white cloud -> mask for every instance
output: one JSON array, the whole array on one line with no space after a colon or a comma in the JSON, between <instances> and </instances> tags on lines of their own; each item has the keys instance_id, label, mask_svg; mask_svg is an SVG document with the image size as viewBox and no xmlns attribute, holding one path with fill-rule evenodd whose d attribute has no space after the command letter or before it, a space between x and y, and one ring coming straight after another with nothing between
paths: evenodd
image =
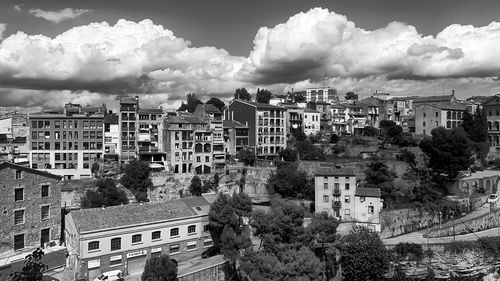
<instances>
[{"instance_id":1,"label":"white cloud","mask_svg":"<svg viewBox=\"0 0 500 281\"><path fill-rule=\"evenodd\" d=\"M3 37L3 33L5 32L6 28L7 25L3 23L0 23L0 41Z\"/></svg>"},{"instance_id":2,"label":"white cloud","mask_svg":"<svg viewBox=\"0 0 500 281\"><path fill-rule=\"evenodd\" d=\"M16 4L18 5L14 5L14 9L17 11L22 11L22 8L23 4Z\"/></svg>"},{"instance_id":3,"label":"white cloud","mask_svg":"<svg viewBox=\"0 0 500 281\"><path fill-rule=\"evenodd\" d=\"M29 13L33 14L35 17L42 18L49 21L56 23L67 20L76 18L90 11L91 10L85 9L78 9L66 8L56 11L48 11L40 9L31 9L30 8ZM21 8L20 6L14 6L17 11L16 7Z\"/></svg>"}]
</instances>

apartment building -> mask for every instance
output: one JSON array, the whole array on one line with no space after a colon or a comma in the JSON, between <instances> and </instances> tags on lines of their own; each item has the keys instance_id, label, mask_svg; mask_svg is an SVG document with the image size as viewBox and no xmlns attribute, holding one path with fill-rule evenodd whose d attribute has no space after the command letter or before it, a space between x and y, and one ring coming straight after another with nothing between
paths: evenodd
<instances>
[{"instance_id":1,"label":"apartment building","mask_svg":"<svg viewBox=\"0 0 500 281\"><path fill-rule=\"evenodd\" d=\"M208 122L210 130L212 131L212 157L215 170L220 170L224 169L225 165L224 135L223 124L223 113L219 111L216 107L211 104L201 104L196 107L194 114L201 120Z\"/></svg>"},{"instance_id":2,"label":"apartment building","mask_svg":"<svg viewBox=\"0 0 500 281\"><path fill-rule=\"evenodd\" d=\"M239 151L246 149L253 149L249 147L249 127L237 121L231 120L223 120L224 140L224 146L226 155L236 156Z\"/></svg>"},{"instance_id":3,"label":"apartment building","mask_svg":"<svg viewBox=\"0 0 500 281\"><path fill-rule=\"evenodd\" d=\"M416 108L421 105L427 103L453 103L457 101L453 90L451 95L426 96L428 97L416 97L413 101L413 107L412 109L415 113Z\"/></svg>"},{"instance_id":4,"label":"apartment building","mask_svg":"<svg viewBox=\"0 0 500 281\"><path fill-rule=\"evenodd\" d=\"M287 139L297 130L303 131L304 129L304 108L300 107L299 107L295 104L281 104L280 106L286 109L286 133Z\"/></svg>"},{"instance_id":5,"label":"apartment building","mask_svg":"<svg viewBox=\"0 0 500 281\"><path fill-rule=\"evenodd\" d=\"M136 128L138 129L136 137L136 146L138 158L143 161L154 162L159 162L163 163L166 159L166 154L163 150L163 132L164 118L166 115L161 108L151 109L139 108L137 111Z\"/></svg>"},{"instance_id":6,"label":"apartment building","mask_svg":"<svg viewBox=\"0 0 500 281\"><path fill-rule=\"evenodd\" d=\"M119 113L120 135L120 153L121 151L120 160L122 162L127 162L136 159L136 125L137 111L139 108L139 100L138 95L134 97L120 97L119 105L120 105Z\"/></svg>"},{"instance_id":7,"label":"apartment building","mask_svg":"<svg viewBox=\"0 0 500 281\"><path fill-rule=\"evenodd\" d=\"M310 108L314 109L320 113L320 130L323 131L332 131L332 113L331 109L332 105L330 103L326 102L315 102L313 107Z\"/></svg>"},{"instance_id":8,"label":"apartment building","mask_svg":"<svg viewBox=\"0 0 500 281\"><path fill-rule=\"evenodd\" d=\"M104 139L104 146L103 157L105 160L118 162L121 154L120 136L119 117L116 113L109 112L105 116L103 121Z\"/></svg>"},{"instance_id":9,"label":"apartment building","mask_svg":"<svg viewBox=\"0 0 500 281\"><path fill-rule=\"evenodd\" d=\"M91 164L102 159L103 151L103 122L106 109L105 105L98 107L83 107L77 104L67 103L63 109L48 110L38 113L33 113L28 116L30 127L30 148L29 153L31 168L36 169L43 170L63 177L67 180L74 179L87 178L91 177Z\"/></svg>"},{"instance_id":10,"label":"apartment building","mask_svg":"<svg viewBox=\"0 0 500 281\"><path fill-rule=\"evenodd\" d=\"M315 213L325 212L337 218L343 222L349 222L364 226L376 231L380 231L380 224L379 215L382 204L379 188L360 188L356 186L356 175L354 169L321 168L315 175Z\"/></svg>"},{"instance_id":11,"label":"apartment building","mask_svg":"<svg viewBox=\"0 0 500 281\"><path fill-rule=\"evenodd\" d=\"M330 109L331 113L331 121L332 131L338 134L342 133L343 132L347 132L348 130L347 126L349 118L348 114L349 110L343 105L337 104L333 104L335 105L331 105Z\"/></svg>"},{"instance_id":12,"label":"apartment building","mask_svg":"<svg viewBox=\"0 0 500 281\"><path fill-rule=\"evenodd\" d=\"M363 131L364 127L369 125L366 112L367 112L366 105L361 104L357 103L359 104L354 104L346 105L346 109L348 117L347 122L347 132L351 134L357 134Z\"/></svg>"},{"instance_id":13,"label":"apartment building","mask_svg":"<svg viewBox=\"0 0 500 281\"><path fill-rule=\"evenodd\" d=\"M386 101L378 98L370 97L369 98L363 99L360 103L364 108L367 120L367 125L379 128L379 122L384 119L382 119L383 115L383 110L385 109L385 105ZM386 116L387 118L387 114L392 115L392 110L391 108L390 112L386 112Z\"/></svg>"},{"instance_id":14,"label":"apartment building","mask_svg":"<svg viewBox=\"0 0 500 281\"><path fill-rule=\"evenodd\" d=\"M233 100L225 111L225 120L235 120L241 123L248 124L249 130L249 145L255 148L257 157L264 158L272 158L282 150L286 148L286 108L271 105L240 100Z\"/></svg>"},{"instance_id":15,"label":"apartment building","mask_svg":"<svg viewBox=\"0 0 500 281\"><path fill-rule=\"evenodd\" d=\"M487 117L488 135L489 141L491 145L495 147L500 145L500 95L496 95L491 97L482 103L483 110L485 111Z\"/></svg>"},{"instance_id":16,"label":"apartment building","mask_svg":"<svg viewBox=\"0 0 500 281\"><path fill-rule=\"evenodd\" d=\"M333 88L327 87L323 87L319 88L314 88L306 89L306 102L327 102L332 103L336 102L340 99L339 98L337 94L337 90Z\"/></svg>"},{"instance_id":17,"label":"apartment building","mask_svg":"<svg viewBox=\"0 0 500 281\"><path fill-rule=\"evenodd\" d=\"M151 203L135 204L72 211L65 218L66 225L65 234L69 257L68 262L70 267L74 269L77 277L92 280L103 272L118 269L129 275L137 275L143 271L146 260L152 256L167 254L173 259L180 261L200 255L203 250L213 245L208 227L209 202L203 197L192 197L175 200Z\"/></svg>"},{"instance_id":18,"label":"apartment building","mask_svg":"<svg viewBox=\"0 0 500 281\"><path fill-rule=\"evenodd\" d=\"M22 137L10 138L5 134L0 134L0 160L1 162L5 161L23 165L29 165L29 148L28 143L26 137Z\"/></svg>"},{"instance_id":19,"label":"apartment building","mask_svg":"<svg viewBox=\"0 0 500 281\"><path fill-rule=\"evenodd\" d=\"M10 253L14 256L24 252L28 253L38 247L45 247L47 243L60 239L61 211L61 192L60 188L57 184L62 178L56 175L7 162L0 163L0 164L0 177L3 183L0 187L0 191L2 195L0 198L0 205L2 209L2 222L0 225L0 251L4 257Z\"/></svg>"},{"instance_id":20,"label":"apartment building","mask_svg":"<svg viewBox=\"0 0 500 281\"><path fill-rule=\"evenodd\" d=\"M0 134L5 134L9 138L15 139L18 138L27 138L29 135L29 130L27 114L20 113L16 112L10 112L5 114L0 115Z\"/></svg>"},{"instance_id":21,"label":"apartment building","mask_svg":"<svg viewBox=\"0 0 500 281\"><path fill-rule=\"evenodd\" d=\"M310 108L305 108L304 111L304 131L305 135L314 135L320 132L320 119L321 115L320 112Z\"/></svg>"},{"instance_id":22,"label":"apartment building","mask_svg":"<svg viewBox=\"0 0 500 281\"><path fill-rule=\"evenodd\" d=\"M467 105L463 103L453 102L436 102L432 103L424 103L417 106L415 110L415 133L418 135L430 135L432 130L438 127L443 127L447 129L455 128L461 125L463 116L467 109Z\"/></svg>"}]
</instances>

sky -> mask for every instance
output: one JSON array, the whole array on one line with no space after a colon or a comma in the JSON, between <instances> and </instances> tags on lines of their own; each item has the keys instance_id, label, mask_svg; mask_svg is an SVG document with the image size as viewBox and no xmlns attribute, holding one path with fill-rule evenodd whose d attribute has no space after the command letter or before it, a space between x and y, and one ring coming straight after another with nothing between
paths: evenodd
<instances>
[{"instance_id":1,"label":"sky","mask_svg":"<svg viewBox=\"0 0 500 281\"><path fill-rule=\"evenodd\" d=\"M378 90L401 96L410 95L428 96L454 92L461 98L476 95L491 95L499 93L500 54L497 50L500 42L500 1L445 0L423 1L397 0L344 0L340 1L290 0L285 1L195 0L144 0L140 1L96 0L77 1L73 0L27 1L1 0L0 5L0 106L14 106L34 110L61 106L67 102L96 105L106 103L112 107L121 95L140 95L142 106L176 108L189 92L205 100L213 96L229 101L235 89L245 87L253 94L259 88L266 88L277 94L320 86L335 87L341 96L352 90L364 98Z\"/></svg>"}]
</instances>

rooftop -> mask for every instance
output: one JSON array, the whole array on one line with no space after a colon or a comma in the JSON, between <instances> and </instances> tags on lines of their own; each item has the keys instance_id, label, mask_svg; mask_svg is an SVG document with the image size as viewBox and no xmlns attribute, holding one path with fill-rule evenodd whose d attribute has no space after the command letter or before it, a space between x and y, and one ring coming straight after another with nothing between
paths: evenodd
<instances>
[{"instance_id":1,"label":"rooftop","mask_svg":"<svg viewBox=\"0 0 500 281\"><path fill-rule=\"evenodd\" d=\"M311 113L319 113L317 114L321 113L315 110L310 108L308 108L306 107L304 110L304 112Z\"/></svg>"},{"instance_id":2,"label":"rooftop","mask_svg":"<svg viewBox=\"0 0 500 281\"><path fill-rule=\"evenodd\" d=\"M163 114L163 110L160 108L139 108L138 110L138 114L142 114L140 113L147 114Z\"/></svg>"},{"instance_id":3,"label":"rooftop","mask_svg":"<svg viewBox=\"0 0 500 281\"><path fill-rule=\"evenodd\" d=\"M131 204L101 208L84 209L73 211L70 214L74 221L76 227L79 233L98 231L124 227L129 227L137 225L142 225L184 218L195 216L208 214L209 203L204 197L193 197L160 202L137 204Z\"/></svg>"},{"instance_id":4,"label":"rooftop","mask_svg":"<svg viewBox=\"0 0 500 281\"><path fill-rule=\"evenodd\" d=\"M249 127L237 121L233 120L223 120L223 127L228 128L247 128Z\"/></svg>"},{"instance_id":5,"label":"rooftop","mask_svg":"<svg viewBox=\"0 0 500 281\"><path fill-rule=\"evenodd\" d=\"M235 101L236 101L248 104L257 108L257 109L268 110L286 110L285 108L272 105L264 103L260 103L248 101L240 100L236 99Z\"/></svg>"},{"instance_id":6,"label":"rooftop","mask_svg":"<svg viewBox=\"0 0 500 281\"><path fill-rule=\"evenodd\" d=\"M117 114L116 113L113 113L105 115L103 122L103 123L110 124L118 124L119 122L119 118Z\"/></svg>"},{"instance_id":7,"label":"rooftop","mask_svg":"<svg viewBox=\"0 0 500 281\"><path fill-rule=\"evenodd\" d=\"M355 176L355 170L350 168L319 168L315 175L316 176Z\"/></svg>"},{"instance_id":8,"label":"rooftop","mask_svg":"<svg viewBox=\"0 0 500 281\"><path fill-rule=\"evenodd\" d=\"M203 105L199 105L197 106L201 106L206 113L220 113L220 111L212 104L201 104Z\"/></svg>"},{"instance_id":9,"label":"rooftop","mask_svg":"<svg viewBox=\"0 0 500 281\"><path fill-rule=\"evenodd\" d=\"M374 197L379 198L381 197L381 193L380 188L363 188L357 187L356 189L355 196L364 197Z\"/></svg>"},{"instance_id":10,"label":"rooftop","mask_svg":"<svg viewBox=\"0 0 500 281\"><path fill-rule=\"evenodd\" d=\"M58 180L61 180L62 178L61 176L55 175L47 172L29 168L24 166L17 165L9 162L2 162L4 163L0 163L0 170L2 170L8 168L24 171L29 173L38 175Z\"/></svg>"},{"instance_id":11,"label":"rooftop","mask_svg":"<svg viewBox=\"0 0 500 281\"><path fill-rule=\"evenodd\" d=\"M422 105L426 105L434 107L445 110L466 110L467 106L467 104L455 102L427 102Z\"/></svg>"},{"instance_id":12,"label":"rooftop","mask_svg":"<svg viewBox=\"0 0 500 281\"><path fill-rule=\"evenodd\" d=\"M417 98L413 101L418 103L431 102L441 102L446 101L451 102L454 97L454 95L444 95L440 96L430 96Z\"/></svg>"}]
</instances>

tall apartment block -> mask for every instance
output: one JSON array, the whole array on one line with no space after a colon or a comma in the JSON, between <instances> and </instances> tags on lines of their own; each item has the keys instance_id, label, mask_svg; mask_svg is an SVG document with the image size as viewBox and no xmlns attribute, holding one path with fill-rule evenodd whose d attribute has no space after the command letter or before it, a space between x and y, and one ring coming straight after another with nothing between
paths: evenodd
<instances>
[{"instance_id":1,"label":"tall apartment block","mask_svg":"<svg viewBox=\"0 0 500 281\"><path fill-rule=\"evenodd\" d=\"M109 112L109 113L105 115L103 123L104 123L104 150L103 155L105 160L114 161L118 162L120 154L121 154L120 135L119 118L117 114Z\"/></svg>"},{"instance_id":2,"label":"tall apartment block","mask_svg":"<svg viewBox=\"0 0 500 281\"><path fill-rule=\"evenodd\" d=\"M194 113L200 120L209 122L209 127L212 133L212 156L215 170L222 170L225 166L225 157L223 131L223 119L222 117L223 113L219 111L216 107L211 104L199 104Z\"/></svg>"},{"instance_id":3,"label":"tall apartment block","mask_svg":"<svg viewBox=\"0 0 500 281\"><path fill-rule=\"evenodd\" d=\"M226 155L236 156L238 152L244 149L248 149L249 141L249 130L247 126L237 121L231 120L224 120L223 123L225 150Z\"/></svg>"},{"instance_id":4,"label":"tall apartment block","mask_svg":"<svg viewBox=\"0 0 500 281\"><path fill-rule=\"evenodd\" d=\"M306 92L306 102L327 102L331 103L335 102L339 100L337 93L337 90L332 88L326 87L322 88L315 88L307 89Z\"/></svg>"},{"instance_id":5,"label":"tall apartment block","mask_svg":"<svg viewBox=\"0 0 500 281\"><path fill-rule=\"evenodd\" d=\"M145 109L139 108L137 113L138 115L137 124L138 132L136 142L137 140L137 154L139 159L143 161L154 162L162 162L166 160L166 154L163 150L163 121L165 114L161 108L153 109Z\"/></svg>"},{"instance_id":6,"label":"tall apartment block","mask_svg":"<svg viewBox=\"0 0 500 281\"><path fill-rule=\"evenodd\" d=\"M120 160L123 162L127 162L136 159L136 117L139 106L139 100L138 96L133 97L120 97L119 121L121 134L120 135L120 139L121 151Z\"/></svg>"},{"instance_id":7,"label":"tall apartment block","mask_svg":"<svg viewBox=\"0 0 500 281\"><path fill-rule=\"evenodd\" d=\"M103 149L103 122L106 109L105 104L101 107L83 107L77 104L67 103L63 109L48 110L38 113L29 114L30 134L30 148L29 152L31 161L31 168L35 169L44 170L53 174L61 176L67 179L78 179L91 177L91 167L92 163L102 159Z\"/></svg>"}]
</instances>

